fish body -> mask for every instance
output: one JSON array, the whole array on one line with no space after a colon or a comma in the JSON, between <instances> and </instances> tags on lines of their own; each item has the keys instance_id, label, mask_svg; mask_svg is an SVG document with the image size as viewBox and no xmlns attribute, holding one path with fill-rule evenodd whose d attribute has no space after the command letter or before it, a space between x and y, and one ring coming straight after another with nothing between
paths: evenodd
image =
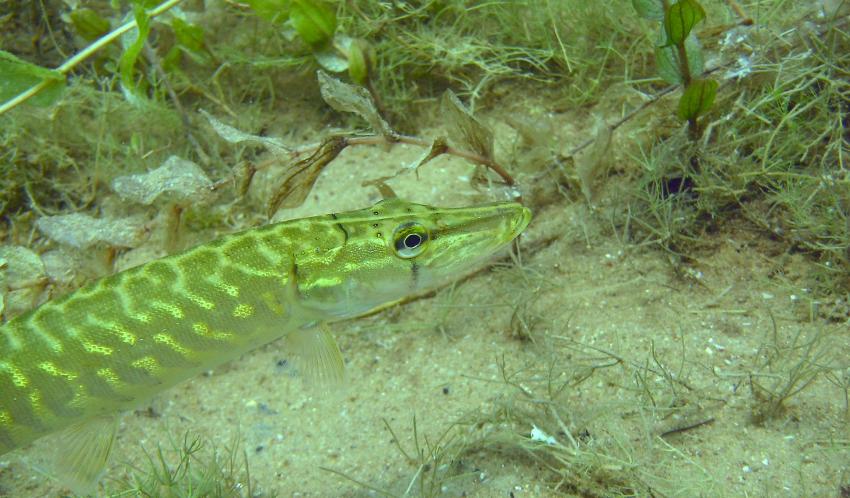
<instances>
[{"instance_id":1,"label":"fish body","mask_svg":"<svg viewBox=\"0 0 850 498\"><path fill-rule=\"evenodd\" d=\"M389 198L367 209L282 222L228 235L191 249L97 280L63 297L51 301L0 326L0 456L48 434L134 408L177 383L281 337L289 339L318 373L340 371L343 363L333 340L316 325L358 316L379 306L430 289L458 277L517 236L530 221L530 211L517 203L499 203L467 208L437 208ZM76 480L90 480L95 470L79 471ZM100 451L105 459L111 440Z\"/></svg>"}]
</instances>

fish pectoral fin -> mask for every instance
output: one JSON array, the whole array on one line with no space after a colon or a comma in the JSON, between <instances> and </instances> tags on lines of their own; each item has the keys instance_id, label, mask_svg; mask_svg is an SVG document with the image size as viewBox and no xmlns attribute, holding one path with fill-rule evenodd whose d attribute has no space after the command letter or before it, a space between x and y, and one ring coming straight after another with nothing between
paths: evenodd
<instances>
[{"instance_id":1,"label":"fish pectoral fin","mask_svg":"<svg viewBox=\"0 0 850 498\"><path fill-rule=\"evenodd\" d=\"M71 426L59 433L55 442L55 452L48 465L47 473L77 494L85 495L94 493L98 482L106 467L113 445L118 426L118 414L99 416Z\"/></svg>"},{"instance_id":2,"label":"fish pectoral fin","mask_svg":"<svg viewBox=\"0 0 850 498\"><path fill-rule=\"evenodd\" d=\"M344 361L338 346L327 325L323 323L316 327L296 331L288 336L286 342L291 349L295 356L296 365L304 374L307 379L324 384L341 384L344 379Z\"/></svg>"}]
</instances>

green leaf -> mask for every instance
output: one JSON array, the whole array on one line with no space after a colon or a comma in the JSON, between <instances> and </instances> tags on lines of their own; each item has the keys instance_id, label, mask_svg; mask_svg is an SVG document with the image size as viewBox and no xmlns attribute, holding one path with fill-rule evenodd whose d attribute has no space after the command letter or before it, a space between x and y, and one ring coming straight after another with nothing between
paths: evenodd
<instances>
[{"instance_id":1,"label":"green leaf","mask_svg":"<svg viewBox=\"0 0 850 498\"><path fill-rule=\"evenodd\" d=\"M5 102L37 85L46 85L40 92L28 101L36 105L45 106L52 104L60 97L65 85L65 76L57 71L41 67L23 60L8 52L0 50L0 102Z\"/></svg>"},{"instance_id":2,"label":"green leaf","mask_svg":"<svg viewBox=\"0 0 850 498\"><path fill-rule=\"evenodd\" d=\"M482 157L492 161L494 157L494 136L492 130L472 114L470 110L463 104L451 90L446 90L443 95L441 105L445 121L451 126L458 140Z\"/></svg>"},{"instance_id":3,"label":"green leaf","mask_svg":"<svg viewBox=\"0 0 850 498\"><path fill-rule=\"evenodd\" d=\"M180 72L180 65L183 56L183 52L178 45L173 45L168 51L165 56L162 57L161 63L162 67L166 72L171 73Z\"/></svg>"},{"instance_id":4,"label":"green leaf","mask_svg":"<svg viewBox=\"0 0 850 498\"><path fill-rule=\"evenodd\" d=\"M338 50L335 43L313 51L312 54L318 64L324 69L330 72L337 73L341 73L348 70L349 66L349 61L347 55Z\"/></svg>"},{"instance_id":5,"label":"green leaf","mask_svg":"<svg viewBox=\"0 0 850 498\"><path fill-rule=\"evenodd\" d=\"M146 10L152 9L160 4L160 0L131 0L130 2L133 6L142 8Z\"/></svg>"},{"instance_id":6,"label":"green leaf","mask_svg":"<svg viewBox=\"0 0 850 498\"><path fill-rule=\"evenodd\" d=\"M364 85L369 78L370 63L369 62L369 46L364 40L353 40L348 51L348 71L352 81L360 85Z\"/></svg>"},{"instance_id":7,"label":"green leaf","mask_svg":"<svg viewBox=\"0 0 850 498\"><path fill-rule=\"evenodd\" d=\"M673 45L663 43L660 45L656 46L655 52L656 58L656 66L659 76L670 84L682 84L685 80L681 73L680 53L678 47ZM688 67L691 78L698 78L704 71L704 62L700 45L696 36L692 35L685 40L685 51L688 63Z\"/></svg>"},{"instance_id":8,"label":"green leaf","mask_svg":"<svg viewBox=\"0 0 850 498\"><path fill-rule=\"evenodd\" d=\"M320 46L328 43L333 37L336 30L336 17L335 12L323 3L318 1L302 0L294 0L290 12L290 19L295 29L304 42L314 47Z\"/></svg>"},{"instance_id":9,"label":"green leaf","mask_svg":"<svg viewBox=\"0 0 850 498\"><path fill-rule=\"evenodd\" d=\"M176 17L172 19L171 27L174 32L180 47L196 62L200 64L208 64L210 61L210 53L205 44L204 30L201 27L187 22Z\"/></svg>"},{"instance_id":10,"label":"green leaf","mask_svg":"<svg viewBox=\"0 0 850 498\"><path fill-rule=\"evenodd\" d=\"M662 0L632 0L633 6L639 16L650 20L661 21L664 19L664 12Z\"/></svg>"},{"instance_id":11,"label":"green leaf","mask_svg":"<svg viewBox=\"0 0 850 498\"><path fill-rule=\"evenodd\" d=\"M702 6L695 0L681 0L669 7L665 14L664 21L664 26L669 44L680 45L690 35L691 31L695 25L707 16Z\"/></svg>"},{"instance_id":12,"label":"green leaf","mask_svg":"<svg viewBox=\"0 0 850 498\"><path fill-rule=\"evenodd\" d=\"M140 53L143 48L150 29L150 19L143 6L137 5L134 10L138 33L136 40L126 48L119 61L119 72L122 84L126 90L137 95L137 85L134 76L134 67L137 59Z\"/></svg>"},{"instance_id":13,"label":"green leaf","mask_svg":"<svg viewBox=\"0 0 850 498\"><path fill-rule=\"evenodd\" d=\"M247 4L256 12L259 17L273 23L281 24L289 19L292 0L247 0Z\"/></svg>"},{"instance_id":14,"label":"green leaf","mask_svg":"<svg viewBox=\"0 0 850 498\"><path fill-rule=\"evenodd\" d=\"M93 10L88 8L81 8L71 12L70 17L73 25L79 35L87 41L92 41L106 34L110 29L110 23Z\"/></svg>"},{"instance_id":15,"label":"green leaf","mask_svg":"<svg viewBox=\"0 0 850 498\"><path fill-rule=\"evenodd\" d=\"M171 26L179 43L187 49L193 52L201 52L204 48L204 33L202 28L196 25L188 23L180 18L176 17L172 19Z\"/></svg>"},{"instance_id":16,"label":"green leaf","mask_svg":"<svg viewBox=\"0 0 850 498\"><path fill-rule=\"evenodd\" d=\"M693 120L706 113L711 107L715 99L718 87L718 82L711 79L694 80L686 88L679 101L678 110L678 115L681 120Z\"/></svg>"}]
</instances>

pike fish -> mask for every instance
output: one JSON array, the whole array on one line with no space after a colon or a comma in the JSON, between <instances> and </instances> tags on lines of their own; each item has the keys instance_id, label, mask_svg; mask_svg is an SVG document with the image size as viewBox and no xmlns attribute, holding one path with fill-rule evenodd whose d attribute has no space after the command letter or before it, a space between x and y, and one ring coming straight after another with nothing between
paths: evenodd
<instances>
[{"instance_id":1,"label":"pike fish","mask_svg":"<svg viewBox=\"0 0 850 498\"><path fill-rule=\"evenodd\" d=\"M134 409L171 386L282 337L310 376L340 380L344 361L327 325L367 313L378 307L434 288L467 273L522 232L531 219L531 212L520 204L507 202L460 208L438 208L391 198L366 209L281 222L226 235L211 242L102 278L0 325L0 456L55 432L59 454L55 467L61 481L76 491L92 490L104 468L113 443L118 413Z\"/></svg>"}]
</instances>

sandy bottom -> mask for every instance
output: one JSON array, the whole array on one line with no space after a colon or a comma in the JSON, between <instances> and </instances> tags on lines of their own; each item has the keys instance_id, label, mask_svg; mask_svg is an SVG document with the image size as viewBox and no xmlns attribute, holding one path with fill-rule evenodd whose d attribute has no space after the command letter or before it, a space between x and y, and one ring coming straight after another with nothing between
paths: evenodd
<instances>
[{"instance_id":1,"label":"sandy bottom","mask_svg":"<svg viewBox=\"0 0 850 498\"><path fill-rule=\"evenodd\" d=\"M677 274L661 252L624 244L582 205L555 204L537 213L521 242L521 265L502 253L492 267L434 295L333 327L348 366L344 386L305 385L289 365L287 352L275 343L162 394L149 407L123 417L113 465L104 483L114 493L128 461L143 464L142 447L150 451L189 430L222 449L240 435L257 496L380 496L352 479L394 496L425 494L452 496L612 496L618 493L663 496L846 496L850 489L850 449L845 392L822 375L784 404L785 409L757 424L752 411L765 396L759 384L779 392L806 350L821 365L849 358L847 325L810 320L811 301L747 234L724 234L713 252ZM283 218L363 207L377 200L375 191L359 187L361 181L394 171L418 157L420 150L363 148L345 153L324 175L307 205ZM473 190L446 190L446 178L459 185L472 169L465 163L439 159L417 182L411 174L391 182L401 197L439 205L460 205L482 200ZM17 454L0 462L0 494L7 496L63 496L63 492L26 468ZM455 457L434 468L404 458L386 424L397 434L401 447L415 457L414 418L420 447L437 446ZM533 458L535 445L547 445L546 437L574 459ZM795 337L799 346L821 337L814 350L790 347ZM605 475L626 479L620 486L605 481Z\"/></svg>"}]
</instances>

